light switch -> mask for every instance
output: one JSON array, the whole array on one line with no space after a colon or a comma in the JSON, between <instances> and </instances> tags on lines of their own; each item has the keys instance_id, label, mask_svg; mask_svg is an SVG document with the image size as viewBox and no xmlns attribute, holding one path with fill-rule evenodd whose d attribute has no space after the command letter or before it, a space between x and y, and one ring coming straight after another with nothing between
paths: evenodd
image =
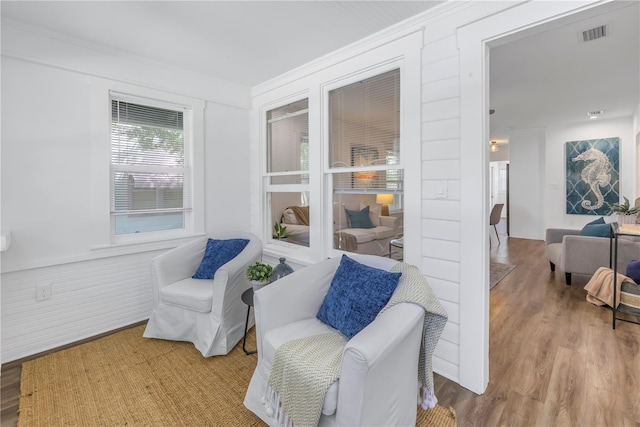
<instances>
[{"instance_id":1,"label":"light switch","mask_svg":"<svg viewBox=\"0 0 640 427\"><path fill-rule=\"evenodd\" d=\"M446 199L448 196L447 180L437 180L436 183L436 196L435 194L436 199Z\"/></svg>"}]
</instances>

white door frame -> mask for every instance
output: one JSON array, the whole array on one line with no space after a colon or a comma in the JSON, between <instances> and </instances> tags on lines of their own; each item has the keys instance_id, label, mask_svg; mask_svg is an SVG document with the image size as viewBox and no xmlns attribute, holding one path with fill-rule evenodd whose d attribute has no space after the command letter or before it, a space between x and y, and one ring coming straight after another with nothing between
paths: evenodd
<instances>
[{"instance_id":1,"label":"white door frame","mask_svg":"<svg viewBox=\"0 0 640 427\"><path fill-rule=\"evenodd\" d=\"M593 1L566 2L531 1L459 28L457 40L460 51L461 155L461 248L460 281L460 385L480 395L485 391L489 380L489 219L488 192L489 90L489 46L497 44L497 40L524 31L607 2Z\"/></svg>"}]
</instances>

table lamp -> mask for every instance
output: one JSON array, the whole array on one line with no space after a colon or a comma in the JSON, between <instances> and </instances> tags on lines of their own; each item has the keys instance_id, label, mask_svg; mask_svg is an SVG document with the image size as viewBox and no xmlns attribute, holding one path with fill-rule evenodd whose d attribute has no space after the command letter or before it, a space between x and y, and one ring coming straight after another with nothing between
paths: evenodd
<instances>
[{"instance_id":1,"label":"table lamp","mask_svg":"<svg viewBox=\"0 0 640 427\"><path fill-rule=\"evenodd\" d=\"M394 198L393 194L377 194L376 197L376 203L378 204L382 204L381 215L384 216L389 216L389 204L393 203L394 199Z\"/></svg>"}]
</instances>

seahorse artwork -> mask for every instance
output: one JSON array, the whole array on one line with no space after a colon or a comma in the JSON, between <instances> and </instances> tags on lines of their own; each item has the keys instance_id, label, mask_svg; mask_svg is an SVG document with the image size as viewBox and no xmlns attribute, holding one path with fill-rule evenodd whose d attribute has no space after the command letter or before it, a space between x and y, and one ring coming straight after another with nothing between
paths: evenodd
<instances>
[{"instance_id":1,"label":"seahorse artwork","mask_svg":"<svg viewBox=\"0 0 640 427\"><path fill-rule=\"evenodd\" d=\"M599 188L609 185L611 178L611 170L612 166L607 156L603 153L595 148L590 148L572 159L573 162L580 161L585 161L590 162L581 170L581 177L582 181L589 185L591 192L596 196L596 202L594 203L590 200L582 200L581 205L584 209L591 210L595 210L601 208L604 203L604 196Z\"/></svg>"}]
</instances>

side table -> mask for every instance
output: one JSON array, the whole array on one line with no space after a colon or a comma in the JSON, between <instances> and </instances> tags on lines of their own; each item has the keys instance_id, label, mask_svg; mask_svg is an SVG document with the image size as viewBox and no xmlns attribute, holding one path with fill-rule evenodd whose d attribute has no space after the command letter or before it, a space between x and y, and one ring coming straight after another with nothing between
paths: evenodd
<instances>
[{"instance_id":1,"label":"side table","mask_svg":"<svg viewBox=\"0 0 640 427\"><path fill-rule=\"evenodd\" d=\"M614 330L616 327L616 321L623 321L640 325L640 321L636 321L626 318L617 316L617 313L626 313L640 318L640 314L635 310L628 309L621 306L616 308L618 300L616 281L618 270L618 240L619 236L633 236L637 237L640 236L640 226L633 224L634 225L625 224L621 226L616 223L612 223L612 230L614 235L613 256L613 270L614 272L612 284L613 288L613 304L612 311L613 315L612 324Z\"/></svg>"},{"instance_id":2,"label":"side table","mask_svg":"<svg viewBox=\"0 0 640 427\"><path fill-rule=\"evenodd\" d=\"M396 239L392 239L389 243L389 257L392 258L392 249L393 247L398 248L403 251L403 237L401 237ZM400 259L401 262L403 258L403 257L403 253Z\"/></svg>"},{"instance_id":3,"label":"side table","mask_svg":"<svg viewBox=\"0 0 640 427\"><path fill-rule=\"evenodd\" d=\"M248 306L245 324L245 330L243 340L242 348L246 355L254 354L258 351L256 350L247 351L245 347L247 333L248 329L248 323L251 307L253 307L253 302L254 292L253 288L248 288L241 296L241 300Z\"/></svg>"}]
</instances>

